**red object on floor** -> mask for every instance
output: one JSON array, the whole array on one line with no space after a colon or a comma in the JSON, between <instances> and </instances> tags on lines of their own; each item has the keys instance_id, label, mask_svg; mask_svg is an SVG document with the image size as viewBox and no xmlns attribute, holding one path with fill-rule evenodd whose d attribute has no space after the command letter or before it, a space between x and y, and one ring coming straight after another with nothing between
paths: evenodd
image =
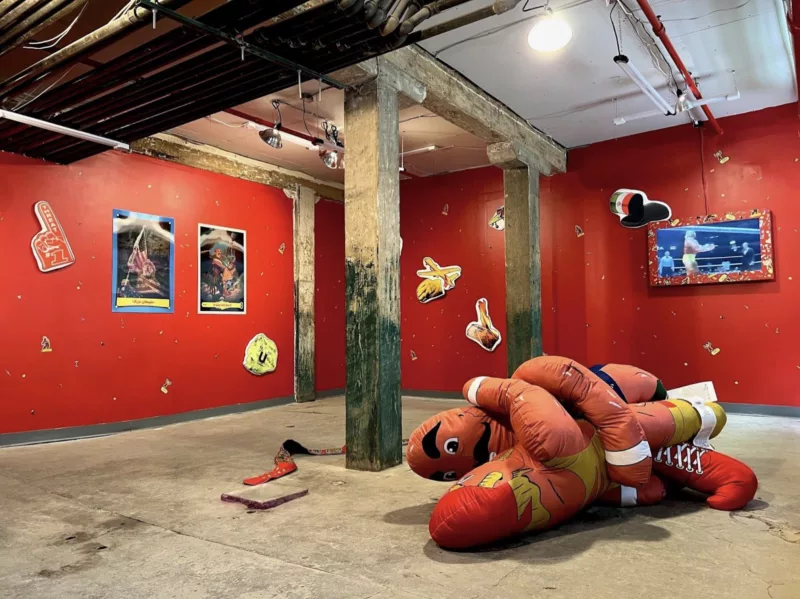
<instances>
[{"instance_id":1,"label":"red object on floor","mask_svg":"<svg viewBox=\"0 0 800 599\"><path fill-rule=\"evenodd\" d=\"M279 462L274 469L261 475L249 478L243 480L243 484L249 486L253 486L265 483L287 475L297 470L297 464L290 461L288 462Z\"/></svg>"}]
</instances>

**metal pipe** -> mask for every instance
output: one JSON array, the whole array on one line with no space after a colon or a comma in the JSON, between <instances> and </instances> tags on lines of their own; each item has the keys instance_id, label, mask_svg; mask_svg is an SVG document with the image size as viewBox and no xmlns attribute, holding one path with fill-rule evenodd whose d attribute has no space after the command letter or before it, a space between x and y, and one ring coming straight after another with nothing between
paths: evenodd
<instances>
[{"instance_id":1,"label":"metal pipe","mask_svg":"<svg viewBox=\"0 0 800 599\"><path fill-rule=\"evenodd\" d=\"M702 100L702 96L693 79L691 74L688 70L675 49L671 41L667 35L665 27L653 10L648 0L636 0L650 23L655 34L659 38L678 69L681 73L694 97L698 100ZM710 125L717 134L723 134L722 128L708 106L702 105L702 109L706 116Z\"/></svg>"},{"instance_id":2,"label":"metal pipe","mask_svg":"<svg viewBox=\"0 0 800 599\"><path fill-rule=\"evenodd\" d=\"M0 0L0 18L4 15L24 1L25 0L8 0L4 1Z\"/></svg>"},{"instance_id":3,"label":"metal pipe","mask_svg":"<svg viewBox=\"0 0 800 599\"><path fill-rule=\"evenodd\" d=\"M118 18L70 44L57 52L39 61L0 83L0 96L6 96L12 93L17 93L28 89L47 76L58 74L88 54L94 53L106 47L126 35L150 22L151 11L144 8L134 7ZM192 0L157 0L160 5L178 8L186 4Z\"/></svg>"},{"instance_id":4,"label":"metal pipe","mask_svg":"<svg viewBox=\"0 0 800 599\"><path fill-rule=\"evenodd\" d=\"M36 10L47 3L51 0L24 0L11 10L7 12L4 16L0 17L0 31L12 26L19 21L19 19L28 14L33 10Z\"/></svg>"},{"instance_id":5,"label":"metal pipe","mask_svg":"<svg viewBox=\"0 0 800 599\"><path fill-rule=\"evenodd\" d=\"M409 43L414 43L434 37L495 15L498 15L513 9L522 0L497 0L491 5L457 17L426 29L422 31L411 34L409 38ZM436 11L441 12L458 5L463 4L465 0L447 0L443 2L436 2Z\"/></svg>"},{"instance_id":6,"label":"metal pipe","mask_svg":"<svg viewBox=\"0 0 800 599\"><path fill-rule=\"evenodd\" d=\"M274 54L250 43L243 39L238 39L220 30L216 30L200 22L165 8L158 10L171 18L189 27L216 37L221 40L239 47L245 52L253 54L261 58L277 63L294 70L301 71L316 79L320 79L331 85L340 89L344 89L344 85L329 77L283 57ZM156 5L150 0L138 0L138 4L155 9Z\"/></svg>"},{"instance_id":7,"label":"metal pipe","mask_svg":"<svg viewBox=\"0 0 800 599\"><path fill-rule=\"evenodd\" d=\"M106 118L120 115L138 106L142 107L149 103L177 92L183 91L188 85L181 89L167 88L163 84L178 75L182 76L186 75L193 84L199 83L193 76L202 72L206 76L201 83L205 84L210 77L230 73L229 66L239 64L239 57L230 52L214 61L209 61L190 70L185 69L181 64L170 69L169 77L152 82L136 94L128 94L119 101L108 101L105 96L81 106L73 112L67 114L66 118L60 115L58 123L66 125L85 128ZM43 140L41 135L28 131L18 136L6 139L3 148L24 152L37 144L52 140L52 136Z\"/></svg>"},{"instance_id":8,"label":"metal pipe","mask_svg":"<svg viewBox=\"0 0 800 599\"><path fill-rule=\"evenodd\" d=\"M246 85L252 85L266 78L274 78L278 69L254 69L252 64L248 67L237 72L235 77L231 78L231 71L224 71L211 80L194 81L191 85L177 91L186 92L184 95L164 93L144 105L133 108L86 128L89 132L105 135L112 135L145 121L151 117L158 117L170 111L177 110L196 102L191 90L203 90L204 96L218 94L222 95L227 94L239 84ZM33 146L38 150L45 153L59 150L64 141L53 137L50 141Z\"/></svg>"},{"instance_id":9,"label":"metal pipe","mask_svg":"<svg viewBox=\"0 0 800 599\"><path fill-rule=\"evenodd\" d=\"M366 26L370 29L374 29L381 25L386 19L390 9L396 0L380 0L376 11L372 17L368 21Z\"/></svg>"},{"instance_id":10,"label":"metal pipe","mask_svg":"<svg viewBox=\"0 0 800 599\"><path fill-rule=\"evenodd\" d=\"M397 28L400 24L403 16L406 12L409 4L411 0L399 0L397 4L393 8L388 18L381 29L381 35L386 36L391 35Z\"/></svg>"},{"instance_id":11,"label":"metal pipe","mask_svg":"<svg viewBox=\"0 0 800 599\"><path fill-rule=\"evenodd\" d=\"M108 81L104 88L109 88L116 84L126 83L126 75L130 79L183 58L199 50L199 45L188 48L180 45L180 38L198 39L200 34L184 28L179 28L165 34L104 64L101 68L78 77L71 81L67 89L59 87L44 94L25 108L24 113L29 114L56 105L63 107L66 99L91 91L102 81ZM212 22L224 22L224 18L232 16L229 13L240 4L249 4L249 0L239 0L230 2L201 16L200 19ZM259 7L251 10L235 22L234 26L249 27L253 21L263 20L265 14L271 14L275 11L263 12L267 9ZM215 45L213 40L204 40L207 46ZM278 8L280 9L291 0L284 0Z\"/></svg>"},{"instance_id":12,"label":"metal pipe","mask_svg":"<svg viewBox=\"0 0 800 599\"><path fill-rule=\"evenodd\" d=\"M54 0L47 3L1 35L0 36L0 56L27 41L31 37L50 24L74 11L80 6L84 5L87 0L80 4L74 0Z\"/></svg>"},{"instance_id":13,"label":"metal pipe","mask_svg":"<svg viewBox=\"0 0 800 599\"><path fill-rule=\"evenodd\" d=\"M190 54L200 48L197 44L213 45L215 41L204 38L189 39L181 51L173 46L168 53L154 51L162 46L160 37L149 44L107 63L106 68L110 71L121 62L125 66L124 70L130 77L145 73L164 63ZM201 65L209 66L208 61L215 61L222 55L232 56L228 47L218 47L210 52L190 59L175 67L162 71L138 84L117 90L100 98L106 105L115 106L115 96L125 95L122 100L126 103L140 92L160 83L165 85L175 78L175 73L181 73L187 80L197 72L192 68ZM60 110L48 112L48 118L62 113L70 106L62 98L77 96L91 81L93 90L98 90L97 82L107 77L107 73L95 72L86 76L82 86L71 85L65 90L61 90L46 104L50 106L56 105ZM258 8L243 15L236 21L239 25L274 17L276 13L280 14L293 0L285 0L277 6L273 3L266 14L263 8ZM6 131L4 143L0 143L0 147L9 148L16 142L27 140L27 135L9 139L16 131ZM232 7L232 2L202 16L204 20L216 22L216 17L225 7ZM174 41L175 36L195 35L189 30L174 30L161 38L169 38ZM109 88L126 82L117 77L101 88ZM154 60L158 60L158 65L147 65ZM148 58L142 59L142 52ZM85 95L81 101L87 100Z\"/></svg>"}]
</instances>

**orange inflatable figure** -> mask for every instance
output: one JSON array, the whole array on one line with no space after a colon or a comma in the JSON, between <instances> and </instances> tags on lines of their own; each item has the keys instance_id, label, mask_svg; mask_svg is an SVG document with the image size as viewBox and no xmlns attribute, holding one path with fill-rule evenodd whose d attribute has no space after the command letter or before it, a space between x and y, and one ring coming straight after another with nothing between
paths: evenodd
<instances>
[{"instance_id":1,"label":"orange inflatable figure","mask_svg":"<svg viewBox=\"0 0 800 599\"><path fill-rule=\"evenodd\" d=\"M720 509L737 509L753 498L757 484L752 471L740 462L706 448L687 443L701 434L708 438L716 436L725 424L725 413L717 403L697 406L684 399L638 403L642 396L632 391L630 407L616 400L619 406L611 408L628 414L637 427L627 426L629 419L610 419L599 405L591 405L595 423L573 418L547 389L554 389L567 407L576 412L605 395L610 407L614 400L604 392L609 387L577 363L561 358L538 358L525 364L514 375L529 380L480 378L467 382L463 394L475 406L450 410L429 419L411 435L406 459L414 472L436 480L459 480L435 507L429 526L432 539L444 548L461 549L477 546L529 531L550 528L567 519L595 500L618 505L644 505L659 502L666 492L659 476L710 494L709 504ZM649 450L656 452L653 464L658 476L648 474L642 484L619 486L611 480L612 465L605 442L614 426L625 422L617 431L642 435ZM636 437L615 441L618 448L636 441ZM638 461L616 470L617 476L633 473L625 469ZM654 387L640 387L652 395ZM635 376L639 371L621 369ZM534 378L543 386L530 384ZM493 461L492 452L501 452Z\"/></svg>"}]
</instances>

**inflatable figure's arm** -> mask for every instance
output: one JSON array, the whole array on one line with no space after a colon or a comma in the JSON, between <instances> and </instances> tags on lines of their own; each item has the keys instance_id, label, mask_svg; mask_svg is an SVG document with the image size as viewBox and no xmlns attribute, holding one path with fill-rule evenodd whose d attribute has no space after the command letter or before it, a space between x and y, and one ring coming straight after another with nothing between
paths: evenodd
<instances>
[{"instance_id":1,"label":"inflatable figure's arm","mask_svg":"<svg viewBox=\"0 0 800 599\"><path fill-rule=\"evenodd\" d=\"M657 504L666 496L666 490L663 482L657 475L653 474L647 483L641 487L631 487L615 485L610 488L604 493L598 497L597 502L602 505L617 507L648 506Z\"/></svg>"},{"instance_id":2,"label":"inflatable figure's arm","mask_svg":"<svg viewBox=\"0 0 800 599\"><path fill-rule=\"evenodd\" d=\"M566 358L551 356L544 356L529 360L518 368L512 377L541 387L584 415L588 421L596 427L605 451L609 477L614 482L629 486L641 486L650 479L652 462L650 448L643 431L634 414L613 390L596 375L582 365Z\"/></svg>"},{"instance_id":3,"label":"inflatable figure's arm","mask_svg":"<svg viewBox=\"0 0 800 599\"><path fill-rule=\"evenodd\" d=\"M542 462L546 462L554 458L575 455L587 447L587 441L575 420L551 394L541 388L527 383L521 380L478 377L467 382L463 389L464 396L470 403L498 416L507 416L518 441L533 457Z\"/></svg>"}]
</instances>

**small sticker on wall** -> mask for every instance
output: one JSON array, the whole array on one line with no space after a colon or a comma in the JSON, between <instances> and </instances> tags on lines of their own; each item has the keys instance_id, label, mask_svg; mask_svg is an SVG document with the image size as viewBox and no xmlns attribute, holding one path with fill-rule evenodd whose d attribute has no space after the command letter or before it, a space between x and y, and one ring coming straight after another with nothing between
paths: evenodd
<instances>
[{"instance_id":1,"label":"small sticker on wall","mask_svg":"<svg viewBox=\"0 0 800 599\"><path fill-rule=\"evenodd\" d=\"M168 392L168 388L172 383L172 381L168 378L166 378L164 383L160 389L162 393L167 394Z\"/></svg>"},{"instance_id":2,"label":"small sticker on wall","mask_svg":"<svg viewBox=\"0 0 800 599\"><path fill-rule=\"evenodd\" d=\"M728 162L730 158L726 156L724 156L722 150L717 150L719 151L714 152L713 156L717 159L720 164L724 164Z\"/></svg>"},{"instance_id":3,"label":"small sticker on wall","mask_svg":"<svg viewBox=\"0 0 800 599\"><path fill-rule=\"evenodd\" d=\"M35 203L34 211L42 229L31 239L31 247L40 271L44 273L67 267L75 262L75 257L62 227L49 203L45 201Z\"/></svg>"},{"instance_id":4,"label":"small sticker on wall","mask_svg":"<svg viewBox=\"0 0 800 599\"><path fill-rule=\"evenodd\" d=\"M285 243L281 243L281 244L279 247L279 253L283 255L286 249L286 247Z\"/></svg>"},{"instance_id":5,"label":"small sticker on wall","mask_svg":"<svg viewBox=\"0 0 800 599\"><path fill-rule=\"evenodd\" d=\"M504 231L505 227L504 206L499 207L491 218L489 222L489 226L499 231Z\"/></svg>"},{"instance_id":6,"label":"small sticker on wall","mask_svg":"<svg viewBox=\"0 0 800 599\"><path fill-rule=\"evenodd\" d=\"M410 350L410 356L412 361L416 361L418 358L417 354L412 350Z\"/></svg>"},{"instance_id":7,"label":"small sticker on wall","mask_svg":"<svg viewBox=\"0 0 800 599\"><path fill-rule=\"evenodd\" d=\"M429 257L424 257L423 262L425 268L417 271L417 275L424 279L418 286L417 291L417 296L419 301L424 304L439 298L444 297L446 291L453 289L456 281L462 274L461 266L455 265L441 267L436 261Z\"/></svg>"},{"instance_id":8,"label":"small sticker on wall","mask_svg":"<svg viewBox=\"0 0 800 599\"><path fill-rule=\"evenodd\" d=\"M253 374L260 376L274 371L277 367L278 353L277 345L262 332L253 337L246 347L243 364L244 368Z\"/></svg>"},{"instance_id":9,"label":"small sticker on wall","mask_svg":"<svg viewBox=\"0 0 800 599\"><path fill-rule=\"evenodd\" d=\"M44 353L52 352L52 348L51 343L48 337L47 336L43 336L41 342L41 352Z\"/></svg>"},{"instance_id":10,"label":"small sticker on wall","mask_svg":"<svg viewBox=\"0 0 800 599\"><path fill-rule=\"evenodd\" d=\"M582 228L580 226L576 225L575 226L575 232L577 237L579 238L583 236L584 236L584 232Z\"/></svg>"},{"instance_id":11,"label":"small sticker on wall","mask_svg":"<svg viewBox=\"0 0 800 599\"><path fill-rule=\"evenodd\" d=\"M487 351L491 352L495 350L502 340L499 330L494 327L488 309L488 299L482 298L476 302L477 321L470 322L467 327L465 332L466 336Z\"/></svg>"},{"instance_id":12,"label":"small sticker on wall","mask_svg":"<svg viewBox=\"0 0 800 599\"><path fill-rule=\"evenodd\" d=\"M715 356L720 353L721 349L717 347L718 348L714 348L711 342L707 342L702 346L713 356Z\"/></svg>"},{"instance_id":13,"label":"small sticker on wall","mask_svg":"<svg viewBox=\"0 0 800 599\"><path fill-rule=\"evenodd\" d=\"M445 204L442 210L442 214L446 216L449 212L449 204Z\"/></svg>"}]
</instances>

